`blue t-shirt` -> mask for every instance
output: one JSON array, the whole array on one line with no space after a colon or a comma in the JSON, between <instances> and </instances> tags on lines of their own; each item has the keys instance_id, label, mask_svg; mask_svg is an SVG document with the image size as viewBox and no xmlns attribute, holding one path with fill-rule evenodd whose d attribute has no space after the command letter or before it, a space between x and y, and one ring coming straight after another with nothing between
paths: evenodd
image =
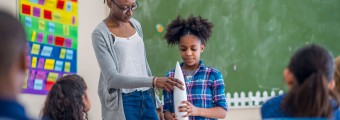
<instances>
[{"instance_id":1,"label":"blue t-shirt","mask_svg":"<svg viewBox=\"0 0 340 120\"><path fill-rule=\"evenodd\" d=\"M0 119L18 120L29 120L29 119L26 114L25 111L24 107L20 105L17 101L13 100L0 100Z\"/></svg>"},{"instance_id":2,"label":"blue t-shirt","mask_svg":"<svg viewBox=\"0 0 340 120\"><path fill-rule=\"evenodd\" d=\"M279 95L281 96L277 96L267 101L262 105L261 110L261 115L263 119L274 118L290 118L292 117L284 113L283 109L280 107L283 100L286 95ZM338 106L334 103L333 106L333 110L334 110L333 114L333 118L331 119L340 120L340 107Z\"/></svg>"}]
</instances>

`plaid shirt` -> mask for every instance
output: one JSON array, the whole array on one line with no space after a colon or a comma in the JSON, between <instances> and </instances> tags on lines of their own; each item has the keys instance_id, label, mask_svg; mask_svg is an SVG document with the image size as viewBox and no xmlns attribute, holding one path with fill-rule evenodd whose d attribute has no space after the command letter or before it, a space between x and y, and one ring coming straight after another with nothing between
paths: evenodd
<instances>
[{"instance_id":1,"label":"plaid shirt","mask_svg":"<svg viewBox=\"0 0 340 120\"><path fill-rule=\"evenodd\" d=\"M187 90L187 100L195 106L201 108L206 108L221 107L227 110L228 106L227 105L226 99L224 91L224 83L222 74L217 70L213 68L204 66L204 62L200 61L200 66L199 68L191 79L187 79L186 75L183 73ZM174 111L173 92L166 92L164 89L163 93L164 97L164 112L167 111L174 113ZM217 119L212 119L206 118L199 116L190 116L189 119L192 120L215 120ZM168 71L168 73L164 76L169 77L174 77L175 71L175 69ZM183 63L181 63L182 67Z\"/></svg>"}]
</instances>

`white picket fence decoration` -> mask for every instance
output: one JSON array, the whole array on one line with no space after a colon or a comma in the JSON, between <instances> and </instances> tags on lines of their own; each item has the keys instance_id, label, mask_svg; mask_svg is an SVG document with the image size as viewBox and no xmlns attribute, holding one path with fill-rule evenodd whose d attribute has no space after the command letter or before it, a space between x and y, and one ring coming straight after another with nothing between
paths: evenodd
<instances>
[{"instance_id":1,"label":"white picket fence decoration","mask_svg":"<svg viewBox=\"0 0 340 120\"><path fill-rule=\"evenodd\" d=\"M263 91L262 94L262 96L260 91L256 91L255 95L250 91L246 97L246 93L242 91L241 93L234 92L232 97L231 93L227 92L226 97L229 109L230 108L247 108L258 107L262 105L265 101L271 98L276 96L281 95L284 93L283 90L281 90L277 92L273 91L270 92L270 96L267 91ZM277 93L279 94L276 94Z\"/></svg>"},{"instance_id":2,"label":"white picket fence decoration","mask_svg":"<svg viewBox=\"0 0 340 120\"><path fill-rule=\"evenodd\" d=\"M257 90L254 97L253 92L249 91L247 97L244 91L240 92L240 95L236 92L233 93L233 97L232 97L230 92L227 92L226 96L228 107L229 108L250 108L259 107L267 100L273 97L284 94L283 90L280 90L277 92L278 94L274 91L271 91L270 96L269 96L267 91L263 91L261 97L261 92ZM162 104L164 104L164 97L162 94L161 99Z\"/></svg>"}]
</instances>

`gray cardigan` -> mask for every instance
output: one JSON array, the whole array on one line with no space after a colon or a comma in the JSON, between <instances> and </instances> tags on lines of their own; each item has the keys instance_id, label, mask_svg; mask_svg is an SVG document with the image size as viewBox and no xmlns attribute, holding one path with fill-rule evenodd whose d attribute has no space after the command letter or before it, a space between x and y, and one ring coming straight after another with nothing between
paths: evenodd
<instances>
[{"instance_id":1,"label":"gray cardigan","mask_svg":"<svg viewBox=\"0 0 340 120\"><path fill-rule=\"evenodd\" d=\"M125 116L122 101L122 94L121 89L124 88L152 87L153 84L152 81L153 78L147 60L146 61L147 72L149 77L134 77L125 75L119 73L119 69L118 66L119 62L117 56L113 47L115 39L109 30L104 21L102 21L95 29L92 34L92 43L96 56L100 69L100 75L98 89L98 94L101 102L102 114L102 118L105 120L125 120ZM143 35L140 23L131 17L130 22L133 26L139 35L143 38ZM159 105L159 100L156 95L156 101L149 101L151 102L155 102L157 108Z\"/></svg>"}]
</instances>

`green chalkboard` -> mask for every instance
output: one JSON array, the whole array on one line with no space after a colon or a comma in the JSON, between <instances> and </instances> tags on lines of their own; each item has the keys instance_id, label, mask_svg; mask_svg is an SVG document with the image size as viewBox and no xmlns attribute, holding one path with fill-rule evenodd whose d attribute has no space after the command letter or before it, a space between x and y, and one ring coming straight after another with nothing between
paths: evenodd
<instances>
[{"instance_id":1,"label":"green chalkboard","mask_svg":"<svg viewBox=\"0 0 340 120\"><path fill-rule=\"evenodd\" d=\"M340 55L340 0L137 0L141 6L135 11L134 16L142 25L144 33L144 38L149 64L155 76L163 76L166 72L174 67L176 62L181 60L177 46L169 49L163 37L164 32L158 32L156 27L163 26L165 30L168 23L179 15L186 17L191 14L201 16L208 19L214 23L213 35L201 57L205 61L205 65L214 67L221 71L224 76L226 88L228 92L276 90L285 89L282 73L288 63L291 56L297 49L306 44L315 43L325 46L332 51L334 55Z\"/></svg>"}]
</instances>

